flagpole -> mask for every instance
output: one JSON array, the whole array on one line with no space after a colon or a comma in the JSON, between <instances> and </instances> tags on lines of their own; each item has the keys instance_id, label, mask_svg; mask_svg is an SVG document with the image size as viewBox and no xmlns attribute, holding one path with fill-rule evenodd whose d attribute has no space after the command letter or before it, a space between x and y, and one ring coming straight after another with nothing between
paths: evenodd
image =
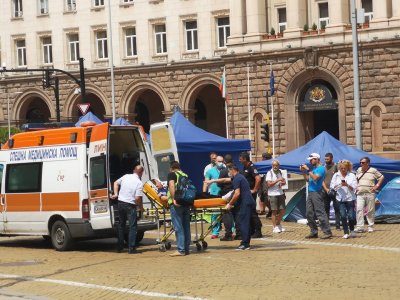
<instances>
[{"instance_id":1,"label":"flagpole","mask_svg":"<svg viewBox=\"0 0 400 300\"><path fill-rule=\"evenodd\" d=\"M227 101L225 101L225 110L226 126L226 138L229 138L229 133L228 118L228 110Z\"/></svg>"},{"instance_id":2,"label":"flagpole","mask_svg":"<svg viewBox=\"0 0 400 300\"><path fill-rule=\"evenodd\" d=\"M251 133L251 128L250 111L250 67L248 63L247 65L247 81L248 99L248 134L250 142L250 144L252 140ZM251 151L250 149L250 160L251 158Z\"/></svg>"},{"instance_id":3,"label":"flagpole","mask_svg":"<svg viewBox=\"0 0 400 300\"><path fill-rule=\"evenodd\" d=\"M272 133L272 157L275 158L275 137L274 120L274 111L273 98L274 98L272 93L271 98L271 117L272 129L271 127ZM271 76L272 74L272 64L271 62L270 66Z\"/></svg>"}]
</instances>

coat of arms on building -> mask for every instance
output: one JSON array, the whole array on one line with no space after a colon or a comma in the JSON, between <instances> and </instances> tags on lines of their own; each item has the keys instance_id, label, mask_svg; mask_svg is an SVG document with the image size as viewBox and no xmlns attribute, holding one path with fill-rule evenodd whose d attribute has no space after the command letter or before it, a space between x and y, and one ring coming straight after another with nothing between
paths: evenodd
<instances>
[{"instance_id":1,"label":"coat of arms on building","mask_svg":"<svg viewBox=\"0 0 400 300\"><path fill-rule=\"evenodd\" d=\"M325 90L317 86L316 86L310 91L309 98L309 99L313 101L314 102L318 103L322 101L326 98L326 94Z\"/></svg>"}]
</instances>

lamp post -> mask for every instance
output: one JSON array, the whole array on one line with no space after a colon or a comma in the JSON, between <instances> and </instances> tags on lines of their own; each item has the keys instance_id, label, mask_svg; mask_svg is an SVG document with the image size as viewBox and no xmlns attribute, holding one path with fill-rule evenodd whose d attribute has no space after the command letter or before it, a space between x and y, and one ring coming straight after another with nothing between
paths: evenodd
<instances>
[{"instance_id":1,"label":"lamp post","mask_svg":"<svg viewBox=\"0 0 400 300\"><path fill-rule=\"evenodd\" d=\"M8 127L8 139L12 138L11 137L11 125L10 108L10 93L7 93L7 111ZM12 94L22 94L22 92L15 92Z\"/></svg>"}]
</instances>

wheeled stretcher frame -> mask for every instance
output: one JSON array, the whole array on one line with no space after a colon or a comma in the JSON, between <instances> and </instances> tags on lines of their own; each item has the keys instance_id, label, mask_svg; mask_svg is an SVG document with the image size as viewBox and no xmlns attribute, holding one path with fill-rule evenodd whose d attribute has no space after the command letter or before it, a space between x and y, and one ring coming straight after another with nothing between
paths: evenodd
<instances>
[{"instance_id":1,"label":"wheeled stretcher frame","mask_svg":"<svg viewBox=\"0 0 400 300\"><path fill-rule=\"evenodd\" d=\"M208 245L205 239L210 233L215 224L221 221L224 213L226 212L225 206L227 202L221 198L211 198L209 199L201 199L195 200L191 212L195 218L195 238L192 242L196 245L196 249L199 251L207 249ZM158 226L158 237L157 244L159 244L159 249L162 253L171 248L171 243L167 240L175 231L172 225L169 229L167 229L166 222L170 216L168 204L166 201L162 201L157 192L156 188L152 182L150 180L144 184L143 192L151 202L152 208L146 209L144 213L148 216L152 216L156 218ZM217 215L219 216L210 224L205 231L205 221L203 216L206 214ZM160 223L163 222L162 229ZM160 234L162 230L164 234Z\"/></svg>"}]
</instances>

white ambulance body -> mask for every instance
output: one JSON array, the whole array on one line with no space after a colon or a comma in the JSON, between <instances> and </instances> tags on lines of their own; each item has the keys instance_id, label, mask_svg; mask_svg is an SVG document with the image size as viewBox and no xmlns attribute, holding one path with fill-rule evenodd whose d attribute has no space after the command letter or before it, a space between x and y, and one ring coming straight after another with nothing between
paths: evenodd
<instances>
[{"instance_id":1,"label":"white ambulance body","mask_svg":"<svg viewBox=\"0 0 400 300\"><path fill-rule=\"evenodd\" d=\"M0 153L0 236L39 235L50 238L55 249L60 251L70 249L76 239L102 238L115 236L115 225L117 218L115 201L109 198L115 180L127 173L131 173L135 165L140 164L144 166L145 172L142 179L144 182L156 175L152 168L150 152L139 127L135 126L111 126L107 122L96 126L49 129L20 133L13 136L4 146ZM143 238L144 231L157 228L154 218L138 220L138 240Z\"/></svg>"}]
</instances>

